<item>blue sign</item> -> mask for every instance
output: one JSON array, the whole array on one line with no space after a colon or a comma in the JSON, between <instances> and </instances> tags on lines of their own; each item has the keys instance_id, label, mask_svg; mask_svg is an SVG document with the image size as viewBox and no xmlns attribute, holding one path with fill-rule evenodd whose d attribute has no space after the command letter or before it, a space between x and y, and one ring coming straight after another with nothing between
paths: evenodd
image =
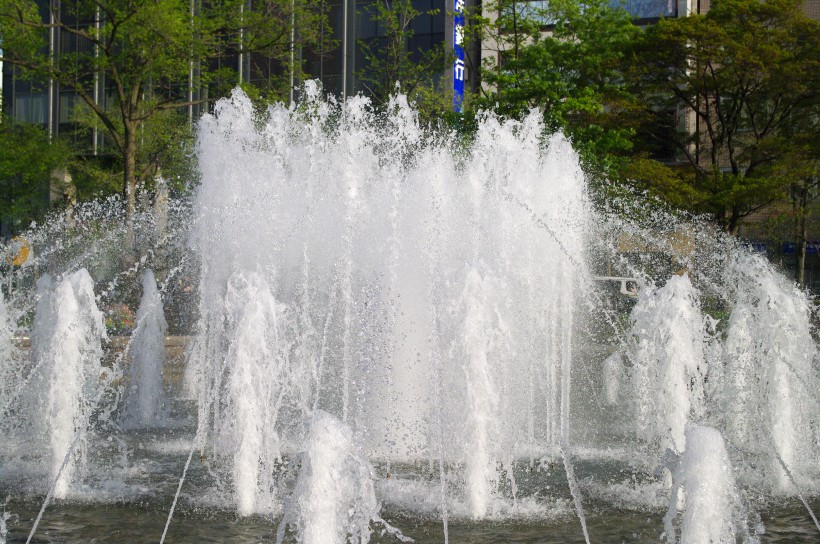
<instances>
[{"instance_id":1,"label":"blue sign","mask_svg":"<svg viewBox=\"0 0 820 544\"><path fill-rule=\"evenodd\" d=\"M461 112L464 98L465 60L465 54L463 44L465 20L465 0L454 0L453 48L454 52L453 77L453 112Z\"/></svg>"},{"instance_id":2,"label":"blue sign","mask_svg":"<svg viewBox=\"0 0 820 544\"><path fill-rule=\"evenodd\" d=\"M806 254L811 255L815 255L820 253L820 242L807 242L806 247ZM782 245L782 253L786 255L792 255L796 254L796 244L793 242L784 242Z\"/></svg>"}]
</instances>

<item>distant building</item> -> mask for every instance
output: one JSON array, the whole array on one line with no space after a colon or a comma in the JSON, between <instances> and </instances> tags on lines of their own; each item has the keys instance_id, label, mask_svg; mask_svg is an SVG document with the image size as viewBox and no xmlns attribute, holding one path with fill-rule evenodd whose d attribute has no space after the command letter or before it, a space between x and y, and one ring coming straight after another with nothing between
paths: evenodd
<instances>
[{"instance_id":1,"label":"distant building","mask_svg":"<svg viewBox=\"0 0 820 544\"><path fill-rule=\"evenodd\" d=\"M302 50L297 47L296 52L302 59L308 76L322 80L324 90L343 98L364 91L357 75L368 67L359 41L384 39L384 31L373 18L375 0L321 0L321 5L328 13L331 33L316 50ZM30 81L18 77L18 69L7 63L2 67L2 109L5 114L21 122L40 124L54 136L71 134L76 127L71 121L72 111L78 99L73 91L61 88L55 81ZM443 44L452 52L453 46L453 18L454 0L413 0L414 7L423 14L413 21L411 27L414 34L407 47L412 51L426 51ZM263 83L269 72L279 68L259 56L245 55L230 62L237 71L237 82ZM77 51L92 47L73 36L54 29L49 37L49 49L58 59L60 52ZM88 83L99 103L110 100L103 77L97 77ZM51 7L56 10L61 9L59 0L36 0L44 20L48 20ZM97 154L104 145L104 135L93 133L89 135L89 153ZM208 97L208 89L192 90L192 98ZM191 107L189 113L193 121L204 107ZM92 25L94 21L79 21L78 24ZM475 0L471 0L465 4L471 8Z\"/></svg>"},{"instance_id":2,"label":"distant building","mask_svg":"<svg viewBox=\"0 0 820 544\"><path fill-rule=\"evenodd\" d=\"M366 60L359 44L362 40L379 40L384 38L384 31L373 18L375 0L318 0L322 8L328 11L331 33L315 51L296 50L303 60L307 75L321 80L326 91L343 98L365 90L356 75L367 68ZM19 78L15 67L7 64L2 69L0 85L2 111L18 121L41 124L53 135L71 133L75 127L70 120L77 99L73 91L61 88L53 81L30 81ZM407 45L411 51L425 51L443 44L451 53L460 37L454 26L454 13L458 4L470 12L481 8L481 0L413 0L414 7L424 14L412 22L413 37ZM618 0L612 0L613 5L623 5L639 24L650 24L662 17L678 17L707 11L712 0L626 0L623 4ZM486 56L498 56L499 52L489 44L483 44L482 50L467 51L462 68L456 60L455 69L440 75L448 81L462 76L468 90L474 90L478 82L478 67ZM267 72L278 69L263 58L246 56L231 63L237 70L238 81L263 82ZM55 28L49 37L49 48L56 57L62 52L83 50L92 46ZM98 77L88 83L99 103L104 103L109 95L103 77ZM49 16L49 6L59 10L60 0L36 0L45 21ZM804 8L807 14L820 20L820 0L805 0ZM517 6L540 8L548 4L548 0L509 2ZM103 142L101 134L91 134L90 151L96 153ZM193 90L193 97L207 96L207 89ZM195 118L203 108L190 108L191 119ZM78 25L92 25L94 21L78 21ZM497 15L485 10L483 15L491 18ZM544 21L545 32L549 32L549 21Z\"/></svg>"}]
</instances>

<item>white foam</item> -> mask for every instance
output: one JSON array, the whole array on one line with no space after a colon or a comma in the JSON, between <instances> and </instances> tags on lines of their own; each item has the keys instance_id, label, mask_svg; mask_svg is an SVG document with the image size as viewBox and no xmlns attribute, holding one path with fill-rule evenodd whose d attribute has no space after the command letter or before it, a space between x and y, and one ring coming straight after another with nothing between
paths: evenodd
<instances>
[{"instance_id":1,"label":"white foam","mask_svg":"<svg viewBox=\"0 0 820 544\"><path fill-rule=\"evenodd\" d=\"M631 377L634 388L639 430L645 439L660 442L660 454L667 448L679 453L685 450L685 424L705 411L704 378L706 374L706 362L704 353L706 325L700 309L699 293L692 284L687 274L680 276L672 276L663 287L644 289L631 315L631 331L634 341L628 355L634 366Z\"/></svg>"},{"instance_id":2,"label":"white foam","mask_svg":"<svg viewBox=\"0 0 820 544\"><path fill-rule=\"evenodd\" d=\"M32 336L33 356L37 366L42 367L43 406L35 407L32 413L47 430L51 455L50 481L55 482L55 498L64 498L74 477L75 470L82 467L85 457L85 438L91 412L100 396L102 385L99 378L103 372L101 365L102 351L101 340L106 336L102 314L96 306L92 280L87 271L83 269L65 277L54 284L46 275L37 283L41 299L37 308L34 331Z\"/></svg>"},{"instance_id":3,"label":"white foam","mask_svg":"<svg viewBox=\"0 0 820 544\"><path fill-rule=\"evenodd\" d=\"M736 542L738 534L736 523L741 507L732 468L722 436L715 428L691 424L686 429L687 448L682 458L681 464L680 485L685 495L685 507L681 527L681 544L732 544Z\"/></svg>"},{"instance_id":4,"label":"white foam","mask_svg":"<svg viewBox=\"0 0 820 544\"><path fill-rule=\"evenodd\" d=\"M300 541L306 544L318 544L350 542L366 544L371 534L370 522L378 519L379 506L376 498L373 483L373 471L368 462L355 453L351 428L326 412L317 411L314 415L306 441L302 464L290 504L292 508L286 512L282 525L288 523L296 527Z\"/></svg>"},{"instance_id":5,"label":"white foam","mask_svg":"<svg viewBox=\"0 0 820 544\"><path fill-rule=\"evenodd\" d=\"M808 319L810 309L806 294L797 290L760 257L741 253L733 257L729 268L738 301L730 317L725 345L725 369L722 400L726 406L726 428L733 443L752 453L761 454L769 458L768 478L772 487L781 493L795 493L794 485L781 465L781 459L800 487L820 483L818 436L811 424L812 415L820 411L818 374L813 370L817 354Z\"/></svg>"},{"instance_id":6,"label":"white foam","mask_svg":"<svg viewBox=\"0 0 820 544\"><path fill-rule=\"evenodd\" d=\"M136 327L131 337L130 348L131 361L128 369L129 383L126 391L123 423L124 427L139 427L152 426L160 423L166 418L163 406L165 399L162 377L162 373L165 361L165 338L168 328L164 313L163 305L153 272L149 269L144 272L142 282L142 296L135 320Z\"/></svg>"},{"instance_id":7,"label":"white foam","mask_svg":"<svg viewBox=\"0 0 820 544\"><path fill-rule=\"evenodd\" d=\"M190 450L193 443L193 439L180 438L167 440L155 440L147 441L144 445L144 449L148 451L163 454L187 454Z\"/></svg>"}]
</instances>

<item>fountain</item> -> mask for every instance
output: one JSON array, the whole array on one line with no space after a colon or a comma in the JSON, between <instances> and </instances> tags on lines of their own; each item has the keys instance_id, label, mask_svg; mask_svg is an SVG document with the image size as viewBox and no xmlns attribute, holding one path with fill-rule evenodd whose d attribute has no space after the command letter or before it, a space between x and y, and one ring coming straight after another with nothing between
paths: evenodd
<instances>
[{"instance_id":1,"label":"fountain","mask_svg":"<svg viewBox=\"0 0 820 544\"><path fill-rule=\"evenodd\" d=\"M4 411L13 393L12 386L17 380L15 374L16 369L15 360L16 356L13 341L13 331L11 321L2 291L0 289L0 407Z\"/></svg>"},{"instance_id":2,"label":"fountain","mask_svg":"<svg viewBox=\"0 0 820 544\"><path fill-rule=\"evenodd\" d=\"M213 421L211 430L215 435L215 454L227 457L227 462L233 464L234 485L238 512L242 515L250 515L261 503L267 510L272 510L275 489L274 464L280 454L281 446L277 430L277 421L282 401L289 390L288 377L290 368L288 339L285 333L286 309L277 303L263 277L257 273L246 277L240 274L231 278L225 300L229 330L230 345L224 363L224 374L228 374L224 400L214 402L225 402L220 408L225 420Z\"/></svg>"},{"instance_id":3,"label":"fountain","mask_svg":"<svg viewBox=\"0 0 820 544\"><path fill-rule=\"evenodd\" d=\"M165 360L165 338L168 326L163 311L163 305L153 272L149 268L143 275L142 286L143 292L136 318L136 327L132 336L130 349L131 363L128 370L129 380L123 413L123 427L151 426L163 421L163 394L162 371Z\"/></svg>"},{"instance_id":4,"label":"fountain","mask_svg":"<svg viewBox=\"0 0 820 544\"><path fill-rule=\"evenodd\" d=\"M102 353L101 341L105 336L102 313L97 309L91 278L84 269L54 281L46 274L37 283L40 299L36 312L32 343L33 351L32 355L38 374L32 387L40 390L39 398L27 399L34 401L31 416L36 426L42 426L50 445L50 462L49 479L52 483L54 498L66 498L76 470L83 468L87 457L87 436L91 415L101 395Z\"/></svg>"},{"instance_id":5,"label":"fountain","mask_svg":"<svg viewBox=\"0 0 820 544\"><path fill-rule=\"evenodd\" d=\"M495 495L498 486L497 461L503 450L498 442L500 423L497 411L500 403L499 394L494 384L493 368L503 367L505 355L504 324L499 322L499 315L492 298L495 290L491 276L484 278L474 269L467 271L464 290L461 296L460 313L465 317L462 324L460 352L464 361L463 365L467 392L467 419L465 431L466 436L464 457L466 461L465 479L471 514L474 519L486 518L490 499Z\"/></svg>"},{"instance_id":6,"label":"fountain","mask_svg":"<svg viewBox=\"0 0 820 544\"><path fill-rule=\"evenodd\" d=\"M701 420L704 410L704 385L706 366L704 357L705 325L697 293L688 276L672 276L663 287L645 289L631 314L633 347L628 355L632 362L631 377L634 384L639 434L647 441L660 441L659 452L669 449L680 454L686 449L684 429L687 422Z\"/></svg>"},{"instance_id":7,"label":"fountain","mask_svg":"<svg viewBox=\"0 0 820 544\"><path fill-rule=\"evenodd\" d=\"M680 463L676 488L670 498L670 514L674 514L678 491L683 492L686 505L681 526L681 544L708 542L732 544L745 532L743 541L754 541L745 524L741 522L743 506L737 491L730 460L720 432L713 428L691 424L686 427L685 436L687 447ZM674 528L669 515L666 520L667 532L667 541L673 544L677 541Z\"/></svg>"},{"instance_id":8,"label":"fountain","mask_svg":"<svg viewBox=\"0 0 820 544\"><path fill-rule=\"evenodd\" d=\"M0 517L0 544L6 544L6 538L8 534L7 526L7 522L11 519L11 515L4 511Z\"/></svg>"},{"instance_id":9,"label":"fountain","mask_svg":"<svg viewBox=\"0 0 820 544\"><path fill-rule=\"evenodd\" d=\"M301 536L300 541L309 544L347 541L365 543L369 541L371 532L370 520L378 520L378 503L375 495L373 470L367 461L355 453L352 429L326 412L316 410L307 436L298 478L295 487L290 509L285 515L277 535L277 542L283 542L285 523L296 525Z\"/></svg>"},{"instance_id":10,"label":"fountain","mask_svg":"<svg viewBox=\"0 0 820 544\"><path fill-rule=\"evenodd\" d=\"M816 352L807 317L811 311L805 296L762 262L741 254L732 263L730 273L735 279L737 302L729 322L725 347L726 394L734 397L734 402L728 403L732 412L726 426L733 441L770 458L771 471L767 471L772 485L781 492L793 493L796 487L810 484L815 467L811 464L819 448L816 440L804 430L812 425L818 411L818 397L813 387L816 383Z\"/></svg>"},{"instance_id":11,"label":"fountain","mask_svg":"<svg viewBox=\"0 0 820 544\"><path fill-rule=\"evenodd\" d=\"M10 271L8 328L0 321L4 408L0 431L10 438L0 449L0 492L9 495L7 527L12 540L38 531L26 522L38 507L44 525L55 508L85 520L115 501L141 532L173 543L211 538L216 526L226 540L331 543L544 540L619 540L639 534L641 540L758 542L763 535L814 530L810 517L820 491L820 414L812 306L771 265L699 222L644 208L638 219L624 220L618 203L595 202L571 145L562 135L545 136L537 113L518 123L484 115L471 136L420 128L414 110L398 96L378 115L362 96L337 104L310 82L299 105L258 111L239 89L200 121L197 151L202 178L192 195L156 196L161 205L146 203L131 227L145 257L117 265L111 255L125 235L117 200L89 207L27 233L38 251L35 264ZM679 274L622 254L616 241L626 234L672 259ZM140 300L134 328L105 343L98 306L110 315ZM612 265L641 286L637 295L606 293L593 274ZM166 332L189 339L184 366L161 350ZM20 339L28 315L35 315L30 352ZM36 407L40 391L73 400ZM48 456L28 456L28 446L54 443ZM688 250L682 251L660 227L686 238ZM111 540L135 539L126 522ZM40 279L37 297L30 286L46 270L59 280ZM50 505L49 482L58 484Z\"/></svg>"}]
</instances>

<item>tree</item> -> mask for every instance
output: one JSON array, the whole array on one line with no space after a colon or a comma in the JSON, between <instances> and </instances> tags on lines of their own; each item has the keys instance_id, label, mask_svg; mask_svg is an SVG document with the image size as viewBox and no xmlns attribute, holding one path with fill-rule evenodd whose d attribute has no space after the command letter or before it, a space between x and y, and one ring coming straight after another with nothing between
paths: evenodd
<instances>
[{"instance_id":1,"label":"tree","mask_svg":"<svg viewBox=\"0 0 820 544\"><path fill-rule=\"evenodd\" d=\"M12 232L28 227L32 221L40 220L49 208L52 184L52 172L58 168L65 167L69 158L69 150L64 144L49 145L47 133L37 125L15 123L10 118L0 118L0 216Z\"/></svg>"},{"instance_id":2,"label":"tree","mask_svg":"<svg viewBox=\"0 0 820 544\"><path fill-rule=\"evenodd\" d=\"M475 25L481 34L483 49L496 50L496 58L487 57L482 68L483 94L473 102L479 108L490 109L507 116L520 117L534 108L541 108L548 129L565 131L586 164L607 168L612 157L629 150L634 129L624 122L623 111L633 108L631 96L621 74L621 65L625 55L639 31L632 23L630 14L623 9L610 6L606 0L551 0L545 8L536 8L526 1L501 0L485 8L485 12L498 13L497 18L478 18Z\"/></svg>"},{"instance_id":3,"label":"tree","mask_svg":"<svg viewBox=\"0 0 820 544\"><path fill-rule=\"evenodd\" d=\"M629 76L648 116L657 116L659 112L676 112L644 135L672 146L680 163L678 168L666 168L663 184L656 184L644 171L645 166L657 171L660 166L647 160L633 162L624 175L644 182L660 195L693 211L710 214L726 232L736 234L742 219L786 194L790 181L784 177L785 161L794 156L793 141L783 136L796 119L818 119L818 39L820 35L818 23L803 15L799 0L716 0L707 14L663 20L647 31L636 47ZM811 138L818 138L815 128Z\"/></svg>"},{"instance_id":4,"label":"tree","mask_svg":"<svg viewBox=\"0 0 820 544\"><path fill-rule=\"evenodd\" d=\"M808 237L808 224L812 209L811 203L815 200L820 184L820 117L813 115L793 119L783 132L779 145L785 148L785 155L779 162L778 174L787 186L792 208L796 263L795 272L795 281L801 288L805 286L805 265Z\"/></svg>"},{"instance_id":5,"label":"tree","mask_svg":"<svg viewBox=\"0 0 820 544\"><path fill-rule=\"evenodd\" d=\"M198 173L194 151L195 126L188 122L187 111L167 110L147 118L140 126L136 162L140 166L139 177L141 187L151 190L157 178L162 177L175 192L184 191L186 185L197 182ZM76 146L76 152L70 164L70 169L78 200L85 200L121 192L123 176L123 164L119 157L104 153L93 155L80 146ZM90 128L103 129L92 110L81 106L75 109L73 117L81 137L74 139L82 142L82 135Z\"/></svg>"},{"instance_id":6,"label":"tree","mask_svg":"<svg viewBox=\"0 0 820 544\"><path fill-rule=\"evenodd\" d=\"M420 108L445 109L444 102L450 98L436 91L437 79L446 68L448 58L445 54L443 44L425 50L412 48L411 44L415 33L414 24L422 18L438 15L438 10L423 12L415 8L412 0L377 0L367 6L366 14L378 29L377 36L359 42L365 61L365 67L356 74L360 82L377 107L386 106L391 95L400 92L415 100Z\"/></svg>"},{"instance_id":7,"label":"tree","mask_svg":"<svg viewBox=\"0 0 820 544\"><path fill-rule=\"evenodd\" d=\"M17 66L26 77L54 81L75 93L101 124L122 162L123 177L122 188L128 217L133 217L137 184L155 171L157 154L140 153L149 121L183 108L212 100L239 83L248 85L247 68L237 70L238 65L248 66L263 58L267 67L254 82L271 98L286 98L291 81L302 77L301 66L294 38L308 46L318 41L324 13L308 0L263 0L250 9L246 0L222 0L216 3L187 0L77 0L49 2L51 13L41 14L34 0L4 0L0 5L0 35L4 41L2 61ZM64 36L66 44L77 43L78 47L60 47L58 52L50 53L47 45L50 32ZM98 77L103 81L109 98L101 101L95 99L94 84Z\"/></svg>"}]
</instances>

